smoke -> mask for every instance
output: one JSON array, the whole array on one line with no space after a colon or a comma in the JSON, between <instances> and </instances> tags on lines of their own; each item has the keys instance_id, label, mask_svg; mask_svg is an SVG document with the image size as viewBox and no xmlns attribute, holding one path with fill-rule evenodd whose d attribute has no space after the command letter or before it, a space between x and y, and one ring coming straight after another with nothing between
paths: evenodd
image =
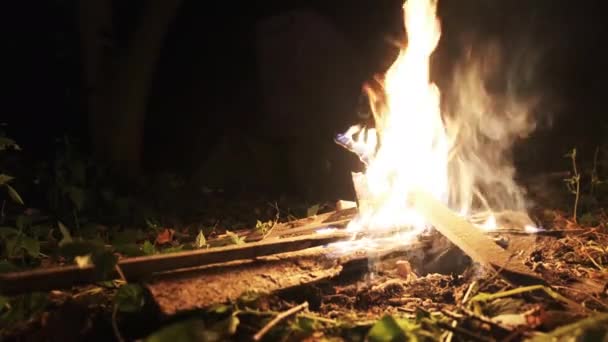
<instances>
[{"instance_id":1,"label":"smoke","mask_svg":"<svg viewBox=\"0 0 608 342\"><path fill-rule=\"evenodd\" d=\"M442 89L444 122L452 147L450 152L448 165L449 191L449 207L464 213L487 211L498 212L508 210L525 212L527 208L524 189L515 182L516 172L513 161L513 148L515 143L527 137L535 130L537 122L534 113L540 98L535 92L535 78L534 71L540 56L531 49L509 50L508 53L496 42L468 47L454 68L452 78L447 89Z\"/></svg>"}]
</instances>

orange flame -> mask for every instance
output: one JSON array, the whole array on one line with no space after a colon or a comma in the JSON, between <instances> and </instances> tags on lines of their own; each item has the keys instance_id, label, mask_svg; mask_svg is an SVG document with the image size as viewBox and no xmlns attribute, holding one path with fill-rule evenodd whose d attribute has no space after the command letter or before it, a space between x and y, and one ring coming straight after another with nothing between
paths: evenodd
<instances>
[{"instance_id":1,"label":"orange flame","mask_svg":"<svg viewBox=\"0 0 608 342\"><path fill-rule=\"evenodd\" d=\"M354 126L338 139L340 144L355 152L367 166L363 174L352 174L359 205L359 215L347 228L356 231L366 229L377 231L406 227L413 227L409 235L414 236L426 228L425 220L407 202L413 191L424 191L465 216L470 217L472 210L482 210L475 215L484 217L480 228L488 230L495 229L500 225L491 209L525 211L523 192L514 180L514 169L506 155L515 139L531 132L534 126L530 121L526 104L503 99L493 99L483 87L483 73L488 65L470 63L456 72L458 102L452 109L458 114L442 118L439 89L430 79L430 58L441 37L440 23L436 15L437 0L407 0L404 5L404 21L407 31L407 47L401 51L397 59L387 72L383 81L384 93L378 94L367 88L374 112L375 130ZM498 107L495 103L502 103L504 112L488 115ZM532 222L524 220L522 226L533 226ZM489 66L498 59L492 54Z\"/></svg>"},{"instance_id":2,"label":"orange flame","mask_svg":"<svg viewBox=\"0 0 608 342\"><path fill-rule=\"evenodd\" d=\"M442 121L440 109L440 94L436 85L429 81L429 58L436 47L440 37L440 25L435 15L436 9L436 1L420 0L408 0L404 6L408 41L408 45L388 71L384 80L385 98L386 103L382 113L375 112L378 141L368 135L367 143L376 151L365 172L363 191L359 187L360 217L353 221L349 228L358 229L364 226L368 228L379 229L408 225L420 228L424 228L424 220L417 213L407 206L408 197L413 188L422 189L443 201L447 201L448 179L447 167L450 145ZM347 134L361 131L355 125Z\"/></svg>"}]
</instances>

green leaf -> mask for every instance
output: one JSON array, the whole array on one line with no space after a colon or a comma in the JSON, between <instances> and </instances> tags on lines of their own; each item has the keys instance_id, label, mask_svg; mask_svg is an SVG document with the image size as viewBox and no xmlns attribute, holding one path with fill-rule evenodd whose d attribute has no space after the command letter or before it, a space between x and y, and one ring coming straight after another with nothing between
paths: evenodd
<instances>
[{"instance_id":1,"label":"green leaf","mask_svg":"<svg viewBox=\"0 0 608 342\"><path fill-rule=\"evenodd\" d=\"M142 248L143 253L146 255L153 255L157 253L157 251L155 247L150 241L146 240L143 245Z\"/></svg>"},{"instance_id":2,"label":"green leaf","mask_svg":"<svg viewBox=\"0 0 608 342\"><path fill-rule=\"evenodd\" d=\"M40 253L40 243L38 240L25 236L24 235L21 239L21 246L31 257L35 258L39 257Z\"/></svg>"},{"instance_id":3,"label":"green leaf","mask_svg":"<svg viewBox=\"0 0 608 342\"><path fill-rule=\"evenodd\" d=\"M605 341L608 334L608 314L604 313L599 313L583 319L571 324L559 327L547 334L542 334L528 340L530 342L561 341Z\"/></svg>"},{"instance_id":4,"label":"green leaf","mask_svg":"<svg viewBox=\"0 0 608 342\"><path fill-rule=\"evenodd\" d=\"M220 336L228 336L233 335L236 331L240 322L240 321L236 315L232 315L214 325L208 330L216 332ZM214 336L215 334L209 335Z\"/></svg>"},{"instance_id":5,"label":"green leaf","mask_svg":"<svg viewBox=\"0 0 608 342\"><path fill-rule=\"evenodd\" d=\"M135 284L126 284L119 289L116 294L114 298L114 304L119 312L123 312L132 313L140 311L143 307L145 303L145 299L144 292L143 288L139 285Z\"/></svg>"},{"instance_id":6,"label":"green leaf","mask_svg":"<svg viewBox=\"0 0 608 342\"><path fill-rule=\"evenodd\" d=\"M20 233L19 230L16 229L12 227L10 227L2 226L4 227L0 227L0 237L1 239L5 239L16 236L17 235Z\"/></svg>"},{"instance_id":7,"label":"green leaf","mask_svg":"<svg viewBox=\"0 0 608 342\"><path fill-rule=\"evenodd\" d=\"M16 226L20 232L26 229L31 225L32 221L31 217L30 217L23 215L19 215L16 220Z\"/></svg>"},{"instance_id":8,"label":"green leaf","mask_svg":"<svg viewBox=\"0 0 608 342\"><path fill-rule=\"evenodd\" d=\"M387 342L401 340L406 340L402 330L393 317L389 316L385 316L374 324L368 333L367 340L374 342Z\"/></svg>"},{"instance_id":9,"label":"green leaf","mask_svg":"<svg viewBox=\"0 0 608 342\"><path fill-rule=\"evenodd\" d=\"M14 140L3 136L0 136L0 151L3 151L10 147L14 148L16 150L21 150L21 149L16 143Z\"/></svg>"},{"instance_id":10,"label":"green leaf","mask_svg":"<svg viewBox=\"0 0 608 342\"><path fill-rule=\"evenodd\" d=\"M5 241L5 245L8 258L14 258L23 256L23 250L30 256L35 258L39 256L40 252L40 244L38 240L25 235L21 233L10 238Z\"/></svg>"},{"instance_id":11,"label":"green leaf","mask_svg":"<svg viewBox=\"0 0 608 342\"><path fill-rule=\"evenodd\" d=\"M228 312L232 309L232 306L224 304L215 304L208 309L209 312L217 314L224 314Z\"/></svg>"},{"instance_id":12,"label":"green leaf","mask_svg":"<svg viewBox=\"0 0 608 342\"><path fill-rule=\"evenodd\" d=\"M22 295L11 299L9 301L10 308L0 316L0 320L4 323L8 323L30 319L35 315L43 311L49 305L48 294L35 292L26 295Z\"/></svg>"},{"instance_id":13,"label":"green leaf","mask_svg":"<svg viewBox=\"0 0 608 342\"><path fill-rule=\"evenodd\" d=\"M93 255L102 253L105 251L105 247L102 243L94 241L72 241L67 243L60 245L59 250L59 254L65 258L71 260L77 256L81 256L89 254Z\"/></svg>"},{"instance_id":14,"label":"green leaf","mask_svg":"<svg viewBox=\"0 0 608 342\"><path fill-rule=\"evenodd\" d=\"M9 307L10 302L9 298L4 296L0 296L0 312L2 312L5 308Z\"/></svg>"},{"instance_id":15,"label":"green leaf","mask_svg":"<svg viewBox=\"0 0 608 342\"><path fill-rule=\"evenodd\" d=\"M177 245L179 246L174 246L166 248L162 250L161 249L161 253L166 254L180 252L183 250L184 246L182 245Z\"/></svg>"},{"instance_id":16,"label":"green leaf","mask_svg":"<svg viewBox=\"0 0 608 342\"><path fill-rule=\"evenodd\" d=\"M311 206L307 209L307 217L315 216L318 212L320 208L320 206L319 204L315 204Z\"/></svg>"},{"instance_id":17,"label":"green leaf","mask_svg":"<svg viewBox=\"0 0 608 342\"><path fill-rule=\"evenodd\" d=\"M230 340L230 336L234 334L240 323L238 317L233 315L209 327L205 325L205 322L199 319L193 319L179 322L169 325L154 333L144 340L147 342L173 342L177 341L192 342L196 342L203 341L208 342L225 341Z\"/></svg>"},{"instance_id":18,"label":"green leaf","mask_svg":"<svg viewBox=\"0 0 608 342\"><path fill-rule=\"evenodd\" d=\"M204 235L202 230L199 230L199 232L195 240L195 247L199 248L208 247L205 236Z\"/></svg>"},{"instance_id":19,"label":"green leaf","mask_svg":"<svg viewBox=\"0 0 608 342\"><path fill-rule=\"evenodd\" d=\"M62 246L64 244L71 243L73 240L69 230L63 223L59 222L58 221L58 226L62 235L62 239L59 243L59 246Z\"/></svg>"},{"instance_id":20,"label":"green leaf","mask_svg":"<svg viewBox=\"0 0 608 342\"><path fill-rule=\"evenodd\" d=\"M229 238L231 243L234 244L240 245L245 243L245 240L237 235L237 234L228 230L226 230L226 234Z\"/></svg>"},{"instance_id":21,"label":"green leaf","mask_svg":"<svg viewBox=\"0 0 608 342\"><path fill-rule=\"evenodd\" d=\"M207 339L211 336L207 336L205 322L199 319L190 319L192 320L183 321L166 326L163 328L147 337L144 341L147 342L173 342L177 341L184 342L217 341L221 341L219 336L215 336L215 338Z\"/></svg>"},{"instance_id":22,"label":"green leaf","mask_svg":"<svg viewBox=\"0 0 608 342\"><path fill-rule=\"evenodd\" d=\"M8 184L5 184L6 188L7 186L8 193L12 200L21 205L25 205L21 197L13 187Z\"/></svg>"},{"instance_id":23,"label":"green leaf","mask_svg":"<svg viewBox=\"0 0 608 342\"><path fill-rule=\"evenodd\" d=\"M140 248L138 244L134 243L126 243L128 244L113 245L115 252L119 253L126 256L131 257L142 256L146 254L140 249Z\"/></svg>"},{"instance_id":24,"label":"green leaf","mask_svg":"<svg viewBox=\"0 0 608 342\"><path fill-rule=\"evenodd\" d=\"M10 259L15 258L21 256L20 239L20 235L17 235L17 236L6 239L5 242L6 256Z\"/></svg>"},{"instance_id":25,"label":"green leaf","mask_svg":"<svg viewBox=\"0 0 608 342\"><path fill-rule=\"evenodd\" d=\"M118 259L117 258L112 251L106 249L103 243L95 241L72 241L74 242L67 243L60 246L59 251L60 255L64 256L66 259L73 260L78 256L91 255L91 260L95 267L96 272L103 278L106 278L113 272Z\"/></svg>"},{"instance_id":26,"label":"green leaf","mask_svg":"<svg viewBox=\"0 0 608 342\"><path fill-rule=\"evenodd\" d=\"M153 230L160 228L160 224L153 219L150 219L146 218L145 220L146 224L150 229L155 229Z\"/></svg>"},{"instance_id":27,"label":"green leaf","mask_svg":"<svg viewBox=\"0 0 608 342\"><path fill-rule=\"evenodd\" d=\"M38 239L43 238L47 238L52 229L52 226L48 224L40 224L42 225L37 225L31 226L30 231L30 235L35 238Z\"/></svg>"},{"instance_id":28,"label":"green leaf","mask_svg":"<svg viewBox=\"0 0 608 342\"><path fill-rule=\"evenodd\" d=\"M316 321L310 318L306 317L297 317L295 322L292 325L292 329L306 333L310 333L314 332L317 328L317 326Z\"/></svg>"},{"instance_id":29,"label":"green leaf","mask_svg":"<svg viewBox=\"0 0 608 342\"><path fill-rule=\"evenodd\" d=\"M9 182L14 179L14 177L6 175L7 174L0 174L0 186L5 185Z\"/></svg>"},{"instance_id":30,"label":"green leaf","mask_svg":"<svg viewBox=\"0 0 608 342\"><path fill-rule=\"evenodd\" d=\"M7 260L1 260L0 263L0 274L3 273L7 273L19 271L19 268L9 261Z\"/></svg>"},{"instance_id":31,"label":"green leaf","mask_svg":"<svg viewBox=\"0 0 608 342\"><path fill-rule=\"evenodd\" d=\"M137 229L126 229L124 231L116 232L112 235L112 243L117 244L123 244L134 243L141 240L147 236L141 230Z\"/></svg>"}]
</instances>

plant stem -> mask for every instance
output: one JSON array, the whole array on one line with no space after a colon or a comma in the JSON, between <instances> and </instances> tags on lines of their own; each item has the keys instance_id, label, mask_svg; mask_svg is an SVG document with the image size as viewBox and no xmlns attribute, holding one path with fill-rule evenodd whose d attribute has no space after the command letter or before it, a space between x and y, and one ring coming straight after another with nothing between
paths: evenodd
<instances>
[{"instance_id":1,"label":"plant stem","mask_svg":"<svg viewBox=\"0 0 608 342\"><path fill-rule=\"evenodd\" d=\"M575 199L573 211L573 220L576 224L577 223L577 219L578 205L580 193L580 175L577 168L576 159L576 150L573 150L571 157L572 162L573 172L574 173L573 178L576 184L575 195Z\"/></svg>"}]
</instances>

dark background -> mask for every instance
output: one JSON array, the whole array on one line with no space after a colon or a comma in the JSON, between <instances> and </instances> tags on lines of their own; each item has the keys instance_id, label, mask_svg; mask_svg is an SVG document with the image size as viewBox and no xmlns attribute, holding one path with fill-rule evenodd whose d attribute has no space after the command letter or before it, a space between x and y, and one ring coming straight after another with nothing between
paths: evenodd
<instances>
[{"instance_id":1,"label":"dark background","mask_svg":"<svg viewBox=\"0 0 608 342\"><path fill-rule=\"evenodd\" d=\"M328 142L310 147L310 156L301 159L302 165L322 165L329 157L338 171L337 179L353 166L353 160L337 148L329 153L317 152L332 148L332 136L355 122L358 98L362 84L392 64L396 50L390 41L402 35L401 1L386 0L286 1L248 1L214 2L188 0L183 2L164 42L159 63L154 74L145 120L143 154L144 172L174 172L195 178L205 178L208 174L199 172L223 137L232 141L247 137L271 147L270 154L290 155L289 148L307 140ZM517 148L516 158L519 169L530 173L568 168L561 155L575 145L584 153L602 141L604 135L607 62L605 11L602 1L537 0L533 1L439 0L443 34L434 62L433 75L440 84L461 52L463 42L496 40L508 51L534 49L542 53L535 90L543 94L543 105L538 109L539 125L537 132ZM9 34L3 54L7 57L4 98L1 120L8 135L17 140L26 152L38 158L52 158L55 138L70 134L85 150L91 147L84 95L77 1L24 1L12 1L4 11ZM146 1L113 1L115 45L119 48L126 42ZM263 176L255 176L251 184L266 186L273 183L279 191L300 191L304 181L308 190L315 188L289 169L301 167L288 157L283 163L293 165L269 174L290 174L285 181L259 181ZM301 90L302 96L292 101L264 89L264 79L293 71L283 86ZM286 67L275 62L264 62L260 56L288 56L299 45L288 37L308 37L312 42L300 52L302 61ZM275 41L260 54L261 41L275 34L287 36ZM321 176L316 189L326 189L335 185L337 180ZM213 162L219 173L238 166ZM282 113L280 106L298 108L278 117L274 113ZM308 33L298 32L299 27L314 31ZM296 23L317 22L309 25L292 24Z\"/></svg>"}]
</instances>

